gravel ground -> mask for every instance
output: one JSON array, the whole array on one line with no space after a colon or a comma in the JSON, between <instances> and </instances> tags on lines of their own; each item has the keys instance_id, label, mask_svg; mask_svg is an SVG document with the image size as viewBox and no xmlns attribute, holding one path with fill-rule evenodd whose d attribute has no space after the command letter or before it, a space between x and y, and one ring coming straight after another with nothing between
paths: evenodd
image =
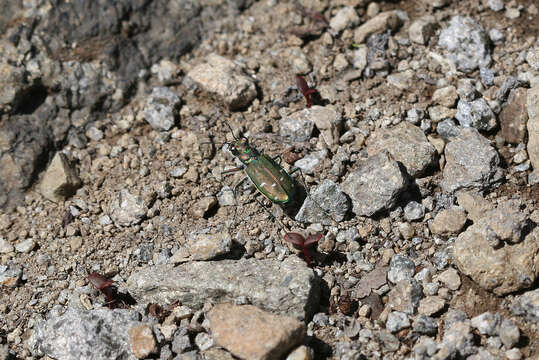
<instances>
[{"instance_id":1,"label":"gravel ground","mask_svg":"<svg viewBox=\"0 0 539 360\"><path fill-rule=\"evenodd\" d=\"M57 359L529 359L539 357L539 205L539 5L532 0L432 1L369 2L365 0L267 1L236 0L36 1L8 1L0 20L0 359L52 358ZM240 135L254 148L276 158L290 172L296 188L290 203L278 206L262 196L236 167L241 165L232 145L241 146Z\"/></svg>"}]
</instances>

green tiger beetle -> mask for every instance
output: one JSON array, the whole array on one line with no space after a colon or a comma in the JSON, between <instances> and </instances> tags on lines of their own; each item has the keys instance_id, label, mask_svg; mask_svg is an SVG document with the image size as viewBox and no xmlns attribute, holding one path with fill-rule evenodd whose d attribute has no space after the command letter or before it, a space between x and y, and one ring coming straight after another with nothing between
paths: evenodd
<instances>
[{"instance_id":1,"label":"green tiger beetle","mask_svg":"<svg viewBox=\"0 0 539 360\"><path fill-rule=\"evenodd\" d=\"M289 174L281 165L281 155L271 157L258 150L249 144L248 139L242 136L238 138L226 122L231 131L235 141L225 143L229 148L232 154L242 162L243 166L223 171L222 174L245 170L247 176L259 192L265 197L274 203L282 205L288 205L293 203L297 200L298 192L294 181L290 175L297 172L304 178L300 168L296 167ZM324 213L336 223L336 221L315 201L311 198ZM246 179L242 179L234 188L234 195L239 186ZM264 206L263 208L269 212ZM307 191L307 196L310 196ZM280 224L283 229L285 228Z\"/></svg>"}]
</instances>

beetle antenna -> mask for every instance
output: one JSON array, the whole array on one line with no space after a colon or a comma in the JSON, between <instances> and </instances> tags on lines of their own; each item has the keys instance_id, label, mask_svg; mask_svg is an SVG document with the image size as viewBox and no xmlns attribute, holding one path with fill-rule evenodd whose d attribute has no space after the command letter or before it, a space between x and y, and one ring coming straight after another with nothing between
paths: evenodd
<instances>
[{"instance_id":1,"label":"beetle antenna","mask_svg":"<svg viewBox=\"0 0 539 360\"><path fill-rule=\"evenodd\" d=\"M235 140L239 140L235 135L233 130L229 124L229 123L225 121L224 123L228 126L231 133Z\"/></svg>"}]
</instances>

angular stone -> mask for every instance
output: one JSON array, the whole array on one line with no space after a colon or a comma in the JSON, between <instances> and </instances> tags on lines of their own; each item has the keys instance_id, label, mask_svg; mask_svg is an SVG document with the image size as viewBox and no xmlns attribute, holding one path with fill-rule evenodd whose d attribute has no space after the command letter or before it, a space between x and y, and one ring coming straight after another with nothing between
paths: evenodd
<instances>
[{"instance_id":1,"label":"angular stone","mask_svg":"<svg viewBox=\"0 0 539 360\"><path fill-rule=\"evenodd\" d=\"M309 116L315 124L325 142L328 146L332 146L338 143L340 135L341 122L342 122L341 116L331 107L327 106L326 107L315 105L310 108L304 109L305 112L310 113Z\"/></svg>"},{"instance_id":2,"label":"angular stone","mask_svg":"<svg viewBox=\"0 0 539 360\"><path fill-rule=\"evenodd\" d=\"M213 338L218 345L223 347L239 358L245 359L262 360L278 359L303 342L305 334L305 324L296 319L291 317L277 316L266 312L252 305L246 305L218 304L209 312L208 317Z\"/></svg>"},{"instance_id":3,"label":"angular stone","mask_svg":"<svg viewBox=\"0 0 539 360\"><path fill-rule=\"evenodd\" d=\"M144 113L146 121L155 129L165 131L169 130L174 126L176 121L179 116L178 109L181 103L181 100L177 94L167 87L156 87L152 89L152 93L148 98Z\"/></svg>"},{"instance_id":4,"label":"angular stone","mask_svg":"<svg viewBox=\"0 0 539 360\"><path fill-rule=\"evenodd\" d=\"M497 335L497 328L500 323L501 319L499 314L494 314L490 312L485 312L471 319L471 323L472 327L476 328L481 334L486 335L492 336Z\"/></svg>"},{"instance_id":5,"label":"angular stone","mask_svg":"<svg viewBox=\"0 0 539 360\"><path fill-rule=\"evenodd\" d=\"M423 45L427 44L430 38L433 36L436 29L436 19L432 16L425 16L413 22L408 29L408 33L411 41Z\"/></svg>"},{"instance_id":6,"label":"angular stone","mask_svg":"<svg viewBox=\"0 0 539 360\"><path fill-rule=\"evenodd\" d=\"M54 157L46 171L40 185L40 189L43 196L49 200L56 202L64 201L68 197L74 194L77 189L81 186L81 181L75 169L70 164L66 156L59 151Z\"/></svg>"},{"instance_id":7,"label":"angular stone","mask_svg":"<svg viewBox=\"0 0 539 360\"><path fill-rule=\"evenodd\" d=\"M430 166L434 164L436 157L436 151L434 147L428 140L423 131L419 128L408 122L400 122L397 126L387 129L377 129L369 138L367 142L367 150L370 156L372 156L386 150L391 154L394 159L402 163L411 176L420 176Z\"/></svg>"},{"instance_id":8,"label":"angular stone","mask_svg":"<svg viewBox=\"0 0 539 360\"><path fill-rule=\"evenodd\" d=\"M432 101L437 104L441 105L448 108L453 108L458 98L457 88L456 90L455 86L450 85L445 87L441 88L435 90L432 96Z\"/></svg>"},{"instance_id":9,"label":"angular stone","mask_svg":"<svg viewBox=\"0 0 539 360\"><path fill-rule=\"evenodd\" d=\"M469 17L457 16L453 16L448 27L442 30L439 37L439 46L448 50L448 57L456 66L458 70L468 73L473 71L480 67L488 67L491 61L489 42L488 36L484 29L473 19Z\"/></svg>"},{"instance_id":10,"label":"angular stone","mask_svg":"<svg viewBox=\"0 0 539 360\"><path fill-rule=\"evenodd\" d=\"M356 26L359 23L360 19L354 7L352 6L345 6L337 11L337 13L331 19L329 24L332 29L338 32L348 28Z\"/></svg>"},{"instance_id":11,"label":"angular stone","mask_svg":"<svg viewBox=\"0 0 539 360\"><path fill-rule=\"evenodd\" d=\"M382 152L363 161L359 162L357 169L350 173L340 187L352 200L353 206L353 210L357 215L366 216L371 216L380 211L389 209L394 206L400 193L405 190L406 181L396 161L392 159L387 152Z\"/></svg>"},{"instance_id":12,"label":"angular stone","mask_svg":"<svg viewBox=\"0 0 539 360\"><path fill-rule=\"evenodd\" d=\"M205 91L215 94L232 110L240 109L250 104L257 94L254 82L251 78L244 74L240 68L232 61L216 54L211 54L207 56L206 62L195 67L187 75L200 85Z\"/></svg>"},{"instance_id":13,"label":"angular stone","mask_svg":"<svg viewBox=\"0 0 539 360\"><path fill-rule=\"evenodd\" d=\"M308 108L299 111L291 114L282 118L279 122L280 135L294 141L300 142L307 141L311 138L312 132L314 128L314 123L312 118L310 109Z\"/></svg>"},{"instance_id":14,"label":"angular stone","mask_svg":"<svg viewBox=\"0 0 539 360\"><path fill-rule=\"evenodd\" d=\"M400 254L396 254L392 256L387 273L388 280L395 284L402 280L408 280L414 277L415 271L415 265L413 261L409 258Z\"/></svg>"},{"instance_id":15,"label":"angular stone","mask_svg":"<svg viewBox=\"0 0 539 360\"><path fill-rule=\"evenodd\" d=\"M520 315L525 317L529 322L539 323L539 289L535 289L524 293L516 298L513 302L511 308L512 312L516 315Z\"/></svg>"},{"instance_id":16,"label":"angular stone","mask_svg":"<svg viewBox=\"0 0 539 360\"><path fill-rule=\"evenodd\" d=\"M387 306L391 309L412 315L415 314L421 299L423 296L421 285L414 279L407 280L403 280L397 283L389 293Z\"/></svg>"},{"instance_id":17,"label":"angular stone","mask_svg":"<svg viewBox=\"0 0 539 360\"><path fill-rule=\"evenodd\" d=\"M112 201L110 207L110 216L114 223L121 226L129 226L140 223L146 215L148 209L144 201L140 197L132 195L128 190L122 189Z\"/></svg>"},{"instance_id":18,"label":"angular stone","mask_svg":"<svg viewBox=\"0 0 539 360\"><path fill-rule=\"evenodd\" d=\"M468 214L468 218L475 222L484 216L489 210L493 209L494 205L487 200L480 194L474 191L461 191L456 194L457 201L459 205L465 209Z\"/></svg>"},{"instance_id":19,"label":"angular stone","mask_svg":"<svg viewBox=\"0 0 539 360\"><path fill-rule=\"evenodd\" d=\"M500 181L503 175L498 165L500 161L499 156L495 149L491 146L489 141L479 133L476 129L470 128L463 128L457 136L453 138L445 147L446 164L443 171L443 178L440 185L443 191L447 193L452 193L459 190L471 190L469 189L483 190Z\"/></svg>"},{"instance_id":20,"label":"angular stone","mask_svg":"<svg viewBox=\"0 0 539 360\"><path fill-rule=\"evenodd\" d=\"M494 129L497 125L496 116L484 98L480 98L469 102L461 99L458 103L457 108L457 112L455 116L461 126L466 127L472 127L480 130L489 131Z\"/></svg>"},{"instance_id":21,"label":"angular stone","mask_svg":"<svg viewBox=\"0 0 539 360\"><path fill-rule=\"evenodd\" d=\"M200 309L208 300L215 303L226 302L233 302L236 298L245 297L252 304L268 311L291 316L304 320L310 316L318 305L319 289L319 284L312 270L299 258L292 256L282 262L271 259L263 260L251 259L192 262L173 267L169 265L160 265L144 269L131 275L127 282L128 291L140 303L147 303L170 304L176 301L195 309Z\"/></svg>"},{"instance_id":22,"label":"angular stone","mask_svg":"<svg viewBox=\"0 0 539 360\"><path fill-rule=\"evenodd\" d=\"M350 207L350 202L346 195L340 190L338 185L332 181L326 179L315 189L311 193L309 198L308 196L296 215L295 220L301 222L320 223L326 225L332 225L334 221L342 221L344 218Z\"/></svg>"}]
</instances>

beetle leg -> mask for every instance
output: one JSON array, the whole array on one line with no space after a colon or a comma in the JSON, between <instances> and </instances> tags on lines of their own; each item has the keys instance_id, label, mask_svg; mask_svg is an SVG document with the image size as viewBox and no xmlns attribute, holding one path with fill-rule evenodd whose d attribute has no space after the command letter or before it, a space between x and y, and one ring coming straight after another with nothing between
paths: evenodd
<instances>
[{"instance_id":1,"label":"beetle leg","mask_svg":"<svg viewBox=\"0 0 539 360\"><path fill-rule=\"evenodd\" d=\"M279 227L286 232L290 232L289 231L280 220L275 217L264 205L261 201L256 198L256 195L254 198L257 202L270 216L272 218L276 221Z\"/></svg>"},{"instance_id":2,"label":"beetle leg","mask_svg":"<svg viewBox=\"0 0 539 360\"><path fill-rule=\"evenodd\" d=\"M277 161L278 158L278 163L280 166L282 162L282 158L280 154L279 154L274 157L273 158L274 161Z\"/></svg>"},{"instance_id":3,"label":"beetle leg","mask_svg":"<svg viewBox=\"0 0 539 360\"><path fill-rule=\"evenodd\" d=\"M245 169L242 167L236 167L234 168L222 171L221 174L222 175L228 174L234 172L239 171Z\"/></svg>"}]
</instances>

